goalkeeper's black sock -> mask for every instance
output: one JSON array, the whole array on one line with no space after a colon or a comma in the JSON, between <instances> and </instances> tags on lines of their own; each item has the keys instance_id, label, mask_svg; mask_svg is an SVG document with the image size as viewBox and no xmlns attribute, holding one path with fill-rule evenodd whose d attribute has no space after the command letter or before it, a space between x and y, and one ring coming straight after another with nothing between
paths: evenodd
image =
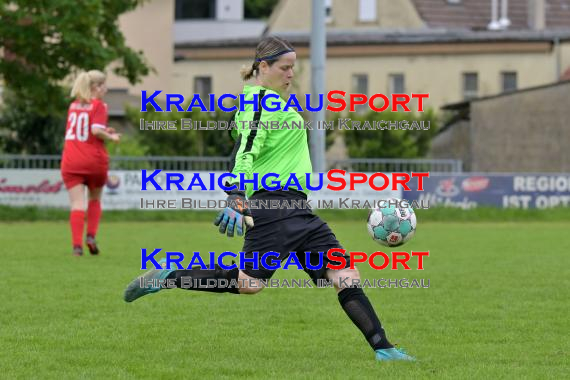
<instances>
[{"instance_id":1,"label":"goalkeeper's black sock","mask_svg":"<svg viewBox=\"0 0 570 380\"><path fill-rule=\"evenodd\" d=\"M371 347L375 350L379 349L392 348L393 346L388 340L379 320L371 304L361 288L355 287L343 289L338 295L339 302L346 313L353 322L361 331L367 340Z\"/></svg>"},{"instance_id":2,"label":"goalkeeper's black sock","mask_svg":"<svg viewBox=\"0 0 570 380\"><path fill-rule=\"evenodd\" d=\"M219 265L215 265L215 269L206 270L198 267L196 268L184 270L176 270L169 274L167 279L175 279L176 286L183 289L221 293L229 292L232 293L239 294L238 281L239 269L236 268L229 270L222 269Z\"/></svg>"}]
</instances>

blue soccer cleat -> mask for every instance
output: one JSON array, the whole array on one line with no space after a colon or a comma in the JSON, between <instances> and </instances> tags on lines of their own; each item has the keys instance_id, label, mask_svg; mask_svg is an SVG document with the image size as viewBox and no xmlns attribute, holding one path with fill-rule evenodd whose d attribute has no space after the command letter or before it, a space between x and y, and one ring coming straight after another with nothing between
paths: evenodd
<instances>
[{"instance_id":1,"label":"blue soccer cleat","mask_svg":"<svg viewBox=\"0 0 570 380\"><path fill-rule=\"evenodd\" d=\"M159 284L159 280L165 280L168 276L168 275L174 271L173 269L158 269L152 268L142 275L132 281L127 287L124 293L124 300L127 302L131 302L147 294L156 293L162 289ZM164 268L166 265L166 259L162 258L159 262L159 265Z\"/></svg>"},{"instance_id":2,"label":"blue soccer cleat","mask_svg":"<svg viewBox=\"0 0 570 380\"><path fill-rule=\"evenodd\" d=\"M381 349L375 350L376 354L376 360L381 361L398 361L396 360L405 361L415 361L415 358L407 354L402 348L395 348Z\"/></svg>"}]
</instances>

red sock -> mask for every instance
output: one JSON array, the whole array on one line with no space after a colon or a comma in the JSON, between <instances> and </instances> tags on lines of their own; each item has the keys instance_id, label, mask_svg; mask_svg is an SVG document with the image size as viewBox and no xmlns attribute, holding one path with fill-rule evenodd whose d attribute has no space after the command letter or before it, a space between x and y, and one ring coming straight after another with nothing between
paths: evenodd
<instances>
[{"instance_id":1,"label":"red sock","mask_svg":"<svg viewBox=\"0 0 570 380\"><path fill-rule=\"evenodd\" d=\"M95 237L97 232L102 212L101 208L101 204L99 200L92 200L88 202L87 217L87 235Z\"/></svg>"},{"instance_id":2,"label":"red sock","mask_svg":"<svg viewBox=\"0 0 570 380\"><path fill-rule=\"evenodd\" d=\"M82 237L84 228L84 224L85 212L82 210L71 210L70 215L70 223L72 235L73 246L82 246Z\"/></svg>"}]
</instances>

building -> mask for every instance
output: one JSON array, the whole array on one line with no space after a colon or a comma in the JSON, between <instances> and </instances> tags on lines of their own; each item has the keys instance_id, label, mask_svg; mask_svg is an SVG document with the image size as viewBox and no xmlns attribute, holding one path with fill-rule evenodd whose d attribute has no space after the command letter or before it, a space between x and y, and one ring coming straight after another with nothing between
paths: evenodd
<instances>
[{"instance_id":1,"label":"building","mask_svg":"<svg viewBox=\"0 0 570 380\"><path fill-rule=\"evenodd\" d=\"M105 99L108 103L110 116L120 118L124 117L126 104L136 105L140 98L141 90L170 88L174 66L173 54L174 48L173 26L174 20L174 0L151 0L144 3L133 11L122 15L119 19L119 24L124 35L128 46L137 51L142 51L147 61L153 70L150 74L134 85L129 84L126 79L112 74L111 70L107 70L109 74L107 81L109 92Z\"/></svg>"},{"instance_id":2,"label":"building","mask_svg":"<svg viewBox=\"0 0 570 380\"><path fill-rule=\"evenodd\" d=\"M182 94L202 93L207 95L212 89L213 76L185 72L179 68L179 58L175 53L175 46L191 43L224 41L233 38L258 38L263 32L266 26L265 21L244 19L244 0L149 0L133 11L122 16L119 22L129 47L143 52L154 72L135 85L131 85L124 79L111 74L108 80L109 94L107 98L113 115L120 117L124 115L124 103L133 105L140 102L141 90L162 90L163 94L178 91ZM214 76L218 82L220 74Z\"/></svg>"},{"instance_id":3,"label":"building","mask_svg":"<svg viewBox=\"0 0 570 380\"><path fill-rule=\"evenodd\" d=\"M438 109L443 105L468 99L556 82L570 66L570 0L509 0L506 14L498 10L492 15L490 0L331 0L327 2L327 65L326 69L327 91L335 89L361 93L430 93L429 106ZM174 76L178 79L172 84L171 91L183 94L194 88L197 81L209 82L208 91L214 93L239 92L242 85L239 75L239 67L252 64L253 50L258 38L232 38L218 41L202 40L175 44ZM269 21L265 33L273 33L287 38L297 47L298 57L294 90L299 93L310 92L310 68L309 45L311 17L310 2L305 0L280 0Z\"/></svg>"},{"instance_id":4,"label":"building","mask_svg":"<svg viewBox=\"0 0 570 380\"><path fill-rule=\"evenodd\" d=\"M490 152L495 143L485 146L474 132L490 128L498 134L493 116L467 128L461 115L483 115L479 110L485 108L504 114L501 108L487 106L493 102L525 98L516 91L544 86L558 88L553 84L570 76L570 0L325 0L326 8L327 45L326 89L358 93L430 93L430 99L423 104L439 111L442 106L456 113L456 123L446 127L434 142L432 156L463 159L466 170L498 170L497 162L501 162L500 170L563 169L564 161L552 159L547 167L503 155L511 150ZM205 97L210 93L239 93L243 85L238 71L243 65L252 65L255 45L262 35L276 34L291 40L298 54L293 92L301 94L310 92L310 56L311 2L306 0L280 0L268 21L243 19L243 0L152 0L120 19L129 45L143 51L156 72L134 87L122 80L110 78L109 104L115 115L121 117L126 102L136 105L142 89L181 94L187 97L197 93ZM335 143L326 155L330 159L347 158L342 137L336 136ZM516 147L513 156L521 145L506 135L494 138L506 147ZM541 146L539 154L547 155L548 151ZM518 95L500 96L514 91ZM504 119L500 126L510 124Z\"/></svg>"},{"instance_id":5,"label":"building","mask_svg":"<svg viewBox=\"0 0 570 380\"><path fill-rule=\"evenodd\" d=\"M570 68L570 0L326 0L328 52L326 72L327 90L337 89L361 93L431 93L427 106L437 109L443 105L468 99L557 82ZM186 96L196 93L236 93L241 91L240 66L252 64L254 46L262 35L273 33L286 37L296 45L299 58L296 69L295 92L302 94L310 91L309 37L311 20L311 2L307 0L280 0L268 21L244 19L244 0L149 0L133 11L122 16L119 21L129 46L143 52L154 71L135 85L130 85L125 79L110 75L108 82L112 115L123 116L125 103L137 103L142 90L161 90L165 93L179 93Z\"/></svg>"},{"instance_id":6,"label":"building","mask_svg":"<svg viewBox=\"0 0 570 380\"><path fill-rule=\"evenodd\" d=\"M570 129L567 124L570 119L570 110L567 103L570 98L570 80L556 83L492 96L479 98L444 106L443 110L450 112L452 116L449 123L444 126L432 141L430 156L434 158L447 158L462 159L464 170L476 172L570 172L570 151L565 143L570 143Z\"/></svg>"}]
</instances>

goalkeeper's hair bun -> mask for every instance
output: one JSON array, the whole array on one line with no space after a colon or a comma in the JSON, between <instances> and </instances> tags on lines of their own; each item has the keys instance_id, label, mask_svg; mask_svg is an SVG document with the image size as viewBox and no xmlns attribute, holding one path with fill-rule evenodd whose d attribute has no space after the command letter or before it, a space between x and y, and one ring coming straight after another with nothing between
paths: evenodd
<instances>
[{"instance_id":1,"label":"goalkeeper's hair bun","mask_svg":"<svg viewBox=\"0 0 570 380\"><path fill-rule=\"evenodd\" d=\"M242 66L240 73L243 80L246 81L257 75L260 62L264 61L268 63L270 66L277 61L282 54L295 51L294 49L288 41L282 38L275 36L269 36L262 39L258 44L256 48L255 58L250 66Z\"/></svg>"}]
</instances>

